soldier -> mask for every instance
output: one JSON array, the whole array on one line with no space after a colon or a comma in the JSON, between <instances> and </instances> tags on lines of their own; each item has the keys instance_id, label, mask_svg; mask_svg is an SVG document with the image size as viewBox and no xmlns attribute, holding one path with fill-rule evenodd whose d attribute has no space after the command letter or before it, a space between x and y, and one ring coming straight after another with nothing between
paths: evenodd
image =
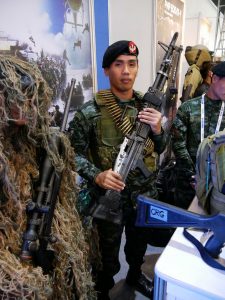
<instances>
[{"instance_id":1,"label":"soldier","mask_svg":"<svg viewBox=\"0 0 225 300\"><path fill-rule=\"evenodd\" d=\"M214 62L206 61L205 63L204 61L200 70L201 75L203 80L201 84L199 84L199 85L195 91L193 98L200 96L204 93L206 93L208 90L212 80L212 68L219 62Z\"/></svg>"},{"instance_id":2,"label":"soldier","mask_svg":"<svg viewBox=\"0 0 225 300\"><path fill-rule=\"evenodd\" d=\"M52 126L55 126L60 127L62 123L63 119L63 114L59 109L59 105L55 105L55 112L53 114L51 122Z\"/></svg>"},{"instance_id":3,"label":"soldier","mask_svg":"<svg viewBox=\"0 0 225 300\"><path fill-rule=\"evenodd\" d=\"M194 93L199 84L201 84L203 80L201 74L200 69L202 65L205 61L211 62L212 60L211 52L208 49L208 48L202 45L197 45L192 47L190 46L186 47L185 53L185 57L190 67L189 67L185 76L183 88L183 92L181 100L183 102L189 99L193 98Z\"/></svg>"},{"instance_id":4,"label":"soldier","mask_svg":"<svg viewBox=\"0 0 225 300\"><path fill-rule=\"evenodd\" d=\"M0 246L0 299L52 299L56 300L65 299L96 299L88 261L88 247L80 218L74 205L76 201L76 192L74 188L75 176L74 152L66 135L57 129L48 126L49 120L48 110L51 103L52 93L37 66L21 60L15 57L0 55L0 81L1 91L0 95L1 115L0 133L1 137L0 146ZM54 187L57 187L57 182L51 183L52 173L56 171L61 178L59 194L53 196L54 200L51 200ZM47 157L52 164L50 170L45 162ZM45 230L49 225L51 229L52 236ZM59 141L60 147L58 148L55 141ZM54 220L50 220L53 213ZM56 199L55 208L53 203ZM46 240L47 246L43 245Z\"/></svg>"},{"instance_id":5,"label":"soldier","mask_svg":"<svg viewBox=\"0 0 225 300\"><path fill-rule=\"evenodd\" d=\"M225 128L224 104L225 96L225 62L221 62L212 68L212 82L207 93L181 104L181 105L178 109L177 114L171 129L172 137L172 146L176 160L176 172L175 205L187 209L195 195L195 190L191 187L190 182L192 181L192 177L195 173L196 156L198 147L203 138L213 134L216 132Z\"/></svg>"},{"instance_id":6,"label":"soldier","mask_svg":"<svg viewBox=\"0 0 225 300\"><path fill-rule=\"evenodd\" d=\"M145 229L135 227L136 210L136 196L140 193L157 198L157 193L155 185L155 174L156 152L160 153L164 150L166 141L161 125L161 113L152 108L141 109L143 95L132 88L138 71L138 56L139 50L133 41L120 40L108 47L104 55L102 65L105 75L109 77L110 89L101 91L96 94L93 100L86 103L79 109L70 125L72 134L71 142L75 149L77 170L80 175L86 179L89 190L92 194L93 199L97 199L100 193L104 194L107 189L115 190L121 192L123 207L123 223L120 225L96 218L93 220L97 227L99 236L99 246L102 258L102 268L98 269L93 265L93 272L96 283L96 289L99 293L99 299L109 299L108 293L114 284L113 276L120 270L119 253L122 233L125 225L126 240L125 251L127 261L129 265L129 270L126 279L126 283L148 297L152 298L153 283L141 272L141 267L147 246ZM124 134L115 121L115 116L123 112L134 125L137 109L140 121L150 125L152 130L150 137L154 143L154 149L149 147L148 154L145 158L145 163L153 172L151 176L146 179L138 168L129 176L125 184L120 175L112 170L121 144L124 139Z\"/></svg>"}]
</instances>

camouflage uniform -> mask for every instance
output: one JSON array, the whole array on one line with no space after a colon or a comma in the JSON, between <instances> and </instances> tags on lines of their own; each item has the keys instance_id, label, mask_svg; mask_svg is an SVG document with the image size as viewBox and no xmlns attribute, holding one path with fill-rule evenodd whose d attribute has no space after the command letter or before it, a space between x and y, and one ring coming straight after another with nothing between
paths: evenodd
<instances>
[{"instance_id":1,"label":"camouflage uniform","mask_svg":"<svg viewBox=\"0 0 225 300\"><path fill-rule=\"evenodd\" d=\"M190 185L191 176L195 174L195 167L197 150L201 140L201 96L187 101L178 108L177 114L171 129L172 137L172 146L176 159L176 175L175 200L175 205L187 209L195 195L195 191ZM221 100L210 100L205 94L205 117L204 136L207 137L207 136L215 133L215 131L219 115L221 104ZM225 128L225 116L224 114L220 129L221 130Z\"/></svg>"},{"instance_id":2,"label":"camouflage uniform","mask_svg":"<svg viewBox=\"0 0 225 300\"><path fill-rule=\"evenodd\" d=\"M60 127L62 125L63 117L63 113L57 110L56 111L54 116L54 120L52 121L54 121L54 125Z\"/></svg>"},{"instance_id":3,"label":"camouflage uniform","mask_svg":"<svg viewBox=\"0 0 225 300\"><path fill-rule=\"evenodd\" d=\"M123 225L118 225L102 220L94 220L97 225L100 239L100 248L102 256L103 270L98 274L97 283L97 291L98 289L98 282L102 283L100 289L105 288L106 291L114 286L113 276L120 270L119 255L119 251L123 229L125 224L126 239L125 252L127 261L138 277L140 273L140 269L147 246L146 233L145 229L135 227L135 199L137 194L142 193L152 197L157 198L157 191L155 185L155 175L154 171L147 180L139 170L135 170L132 174L129 175L126 184L126 188L121 192L123 207ZM95 176L101 172L110 168L113 168L115 160L119 151L119 147L124 138L123 134L116 126L113 119L110 115L103 115L101 107L96 103L96 95L94 101L90 101L84 104L82 108L76 113L74 119L70 122L71 136L71 142L75 150L77 171L81 176L87 180L88 187L92 193L92 197L96 198L105 191L101 190L94 182ZM164 149L166 141L164 132L159 135L155 135L150 137L154 142L154 151L161 153ZM140 93L134 91L134 97L130 101L124 102L115 97L116 100L122 110L128 105L135 108L135 103L141 102L142 96ZM136 114L134 109L128 108L126 113L134 124ZM155 168L156 153L154 152L152 156L154 163L149 165L152 170Z\"/></svg>"}]
</instances>

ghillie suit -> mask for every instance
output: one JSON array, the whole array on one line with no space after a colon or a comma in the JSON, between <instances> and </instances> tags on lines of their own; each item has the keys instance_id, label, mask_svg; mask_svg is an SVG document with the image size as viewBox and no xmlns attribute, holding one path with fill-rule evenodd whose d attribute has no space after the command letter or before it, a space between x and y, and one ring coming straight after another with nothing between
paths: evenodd
<instances>
[{"instance_id":1,"label":"ghillie suit","mask_svg":"<svg viewBox=\"0 0 225 300\"><path fill-rule=\"evenodd\" d=\"M78 214L75 208L76 196L74 153L65 134L56 132L62 142L64 150L63 159L58 152L49 148L48 141L53 129L49 127L48 109L51 101L51 92L37 67L14 57L6 57L0 56L0 182L0 299L63 299L82 299L87 300L96 298L93 289L93 283L89 272L88 249L83 228ZM52 233L57 237L57 242L48 246L55 251L54 268L52 274L43 274L42 268L21 261L20 256L23 233L26 229L27 218L26 211L27 204L34 195L34 187L38 180L43 150L48 154L55 168L62 173L62 180L59 195L54 214Z\"/></svg>"}]
</instances>

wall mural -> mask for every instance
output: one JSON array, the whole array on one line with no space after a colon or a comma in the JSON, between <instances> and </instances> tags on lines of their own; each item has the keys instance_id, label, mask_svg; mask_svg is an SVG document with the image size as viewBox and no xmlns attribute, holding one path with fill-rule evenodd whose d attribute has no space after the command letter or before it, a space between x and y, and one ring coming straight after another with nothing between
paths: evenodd
<instances>
[{"instance_id":1,"label":"wall mural","mask_svg":"<svg viewBox=\"0 0 225 300\"><path fill-rule=\"evenodd\" d=\"M64 109L70 88L71 79L74 78L76 82L72 97L70 119L75 110L86 101L92 99L93 89L92 50L92 35L91 28L93 28L91 21L90 0L7 0L0 0L0 54L7 54L16 56L24 60L38 65L45 79L53 91L52 107L49 111L54 110L54 105L59 105L61 112Z\"/></svg>"}]
</instances>

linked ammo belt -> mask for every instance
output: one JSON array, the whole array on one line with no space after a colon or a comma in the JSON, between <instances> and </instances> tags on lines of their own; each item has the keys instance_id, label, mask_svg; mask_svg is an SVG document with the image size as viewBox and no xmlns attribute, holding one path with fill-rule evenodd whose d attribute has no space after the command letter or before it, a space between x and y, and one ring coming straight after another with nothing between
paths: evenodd
<instances>
[{"instance_id":1,"label":"linked ammo belt","mask_svg":"<svg viewBox=\"0 0 225 300\"><path fill-rule=\"evenodd\" d=\"M115 122L116 125L121 131L124 135L130 134L133 128L133 126L130 121L128 117L123 115L123 111L122 110L116 101L115 97L110 90L103 90L98 93L102 100L103 100L104 104ZM152 153L154 148L154 144L150 138L146 138L148 139L145 142L145 149L148 153Z\"/></svg>"}]
</instances>

